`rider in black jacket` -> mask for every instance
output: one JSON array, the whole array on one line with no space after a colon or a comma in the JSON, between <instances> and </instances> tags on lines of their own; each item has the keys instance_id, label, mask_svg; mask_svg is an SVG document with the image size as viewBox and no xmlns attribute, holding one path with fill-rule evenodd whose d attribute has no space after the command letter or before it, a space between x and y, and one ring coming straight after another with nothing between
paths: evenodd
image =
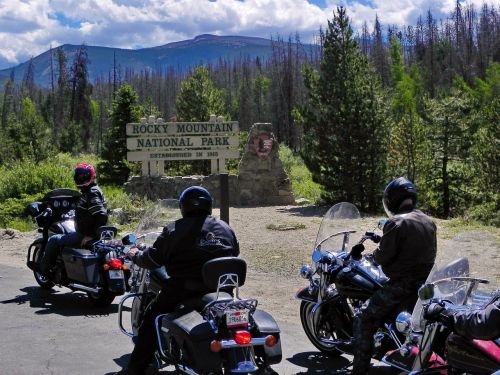
<instances>
[{"instance_id":1,"label":"rider in black jacket","mask_svg":"<svg viewBox=\"0 0 500 375\"><path fill-rule=\"evenodd\" d=\"M45 251L40 263L40 272L45 275L49 275L51 268L54 264L60 249L65 246L83 247L86 243L94 238L99 227L106 225L108 218L108 213L107 204L101 190L95 183L96 175L94 167L89 164L81 163L76 166L74 170L74 179L75 183L82 193L76 203L75 214L75 227L76 231L65 234L58 234L50 237L45 248Z\"/></svg>"},{"instance_id":2,"label":"rider in black jacket","mask_svg":"<svg viewBox=\"0 0 500 375\"><path fill-rule=\"evenodd\" d=\"M198 186L194 186L184 190L180 195L179 204L183 218L176 221L166 226L153 245L142 252L133 247L127 254L135 263L141 267L152 269L164 266L170 278L166 282L156 299L150 306L143 319L131 357L128 369L121 371L117 374L144 374L147 368L153 359L156 348L154 321L157 315L172 312L181 301L189 298L203 295L210 291L203 288L201 269L205 262L214 258L239 255L239 245L233 230L226 223L211 216L212 208L212 197L206 189Z\"/></svg>"},{"instance_id":3,"label":"rider in black jacket","mask_svg":"<svg viewBox=\"0 0 500 375\"><path fill-rule=\"evenodd\" d=\"M449 328L460 335L474 339L489 340L500 339L500 295L493 299L482 309L476 309L455 311L451 309L446 309L445 305L441 303L432 303L426 308L425 315L426 319L432 321L441 321Z\"/></svg>"},{"instance_id":4,"label":"rider in black jacket","mask_svg":"<svg viewBox=\"0 0 500 375\"><path fill-rule=\"evenodd\" d=\"M385 210L390 217L384 226L379 248L373 252L373 259L382 266L382 270L390 279L384 286L370 297L356 313L354 325L354 347L353 374L368 374L373 349L373 337L376 331L390 314L403 306L414 304L419 286L425 281L434 263L436 255L436 226L431 219L420 211L415 209L416 201L416 189L412 182L405 178L401 177L389 183L385 188L383 202Z\"/></svg>"}]
</instances>

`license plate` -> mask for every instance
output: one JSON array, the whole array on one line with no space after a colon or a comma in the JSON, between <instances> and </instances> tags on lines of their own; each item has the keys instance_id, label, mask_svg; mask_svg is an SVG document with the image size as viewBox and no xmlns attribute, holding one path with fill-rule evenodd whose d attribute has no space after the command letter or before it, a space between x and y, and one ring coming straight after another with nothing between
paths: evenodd
<instances>
[{"instance_id":1,"label":"license plate","mask_svg":"<svg viewBox=\"0 0 500 375\"><path fill-rule=\"evenodd\" d=\"M249 315L248 311L244 310L231 310L226 312L226 324L228 328L236 327L241 326L247 326L249 321Z\"/></svg>"},{"instance_id":2,"label":"license plate","mask_svg":"<svg viewBox=\"0 0 500 375\"><path fill-rule=\"evenodd\" d=\"M124 275L122 270L109 270L109 278L112 279L120 279L124 278Z\"/></svg>"}]
</instances>

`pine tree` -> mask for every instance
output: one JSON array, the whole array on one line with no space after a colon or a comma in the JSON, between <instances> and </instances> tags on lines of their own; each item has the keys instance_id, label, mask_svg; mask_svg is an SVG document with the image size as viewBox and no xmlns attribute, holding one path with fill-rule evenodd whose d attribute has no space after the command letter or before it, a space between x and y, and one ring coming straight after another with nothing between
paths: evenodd
<instances>
[{"instance_id":1,"label":"pine tree","mask_svg":"<svg viewBox=\"0 0 500 375\"><path fill-rule=\"evenodd\" d=\"M188 78L181 83L181 90L176 101L176 109L178 119L184 121L208 121L211 114L220 115L227 115L224 108L223 93L221 90L215 88L213 82L210 80L208 70L204 67L198 67Z\"/></svg>"},{"instance_id":2,"label":"pine tree","mask_svg":"<svg viewBox=\"0 0 500 375\"><path fill-rule=\"evenodd\" d=\"M89 60L87 54L86 46L82 45L75 56L72 68L72 88L71 105L70 120L81 125L81 137L83 145L83 149L88 152L90 151L92 118L91 101L92 86L88 79L88 68Z\"/></svg>"},{"instance_id":3,"label":"pine tree","mask_svg":"<svg viewBox=\"0 0 500 375\"><path fill-rule=\"evenodd\" d=\"M112 124L106 135L101 156L103 160L98 166L99 178L100 181L113 184L121 184L127 181L130 173L130 167L127 161L126 136L126 123L139 122L140 114L140 109L137 104L138 98L137 94L129 84L124 84L116 91L114 100L110 111L110 115Z\"/></svg>"},{"instance_id":4,"label":"pine tree","mask_svg":"<svg viewBox=\"0 0 500 375\"><path fill-rule=\"evenodd\" d=\"M361 53L355 40L344 8L340 7L329 22L323 45L323 57L319 73L310 68L305 73L305 82L310 94L305 105L296 112L296 120L303 125L305 136L302 157L313 175L313 179L324 187L324 199L328 202L349 201L362 207L374 210L378 208L378 195L383 186L385 154L385 129L381 114L380 92L375 73L371 68L366 57Z\"/></svg>"}]
</instances>

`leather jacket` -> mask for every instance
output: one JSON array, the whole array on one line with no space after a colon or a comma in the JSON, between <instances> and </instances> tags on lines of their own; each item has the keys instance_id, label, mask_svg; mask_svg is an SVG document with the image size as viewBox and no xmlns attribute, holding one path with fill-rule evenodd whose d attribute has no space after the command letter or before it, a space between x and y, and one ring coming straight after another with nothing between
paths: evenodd
<instances>
[{"instance_id":1,"label":"leather jacket","mask_svg":"<svg viewBox=\"0 0 500 375\"><path fill-rule=\"evenodd\" d=\"M382 266L383 272L393 281L403 280L410 283L423 283L426 279L432 268L436 257L437 246L436 231L436 225L429 217L420 211L415 209L405 210L403 210L388 220L384 226L383 233L379 247L373 254L375 261Z\"/></svg>"},{"instance_id":2,"label":"leather jacket","mask_svg":"<svg viewBox=\"0 0 500 375\"><path fill-rule=\"evenodd\" d=\"M500 297L498 297L491 301L485 308L477 310L472 310L460 311L453 314L453 323L454 331L463 336L470 337L476 339L491 340L500 338Z\"/></svg>"},{"instance_id":3,"label":"leather jacket","mask_svg":"<svg viewBox=\"0 0 500 375\"><path fill-rule=\"evenodd\" d=\"M212 216L189 216L178 220L164 227L162 234L158 237L154 244L143 252L138 252L133 261L141 267L150 269L164 266L168 274L172 279L201 280L201 270L204 263L214 258L239 255L239 244L233 231L226 223Z\"/></svg>"},{"instance_id":4,"label":"leather jacket","mask_svg":"<svg viewBox=\"0 0 500 375\"><path fill-rule=\"evenodd\" d=\"M95 236L98 228L107 224L108 216L108 211L107 204L104 198L104 196L101 190L97 185L94 184L83 190L81 195L76 203L75 214L75 220L76 230L86 236Z\"/></svg>"}]
</instances>

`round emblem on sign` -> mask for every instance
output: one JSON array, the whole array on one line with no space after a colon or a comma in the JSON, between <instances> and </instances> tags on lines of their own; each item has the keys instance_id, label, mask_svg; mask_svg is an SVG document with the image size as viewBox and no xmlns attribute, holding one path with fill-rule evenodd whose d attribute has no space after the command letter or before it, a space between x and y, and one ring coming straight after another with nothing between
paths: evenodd
<instances>
[{"instance_id":1,"label":"round emblem on sign","mask_svg":"<svg viewBox=\"0 0 500 375\"><path fill-rule=\"evenodd\" d=\"M266 160L268 157L273 147L274 141L269 135L265 134L260 134L262 135L256 136L253 140L253 145L257 155L261 160Z\"/></svg>"}]
</instances>

